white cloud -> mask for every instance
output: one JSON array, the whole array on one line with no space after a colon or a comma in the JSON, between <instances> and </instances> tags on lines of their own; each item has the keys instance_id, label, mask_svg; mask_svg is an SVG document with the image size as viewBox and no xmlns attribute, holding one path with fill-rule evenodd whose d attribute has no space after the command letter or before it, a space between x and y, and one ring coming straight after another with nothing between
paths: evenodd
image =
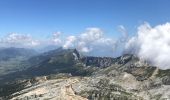
<instances>
[{"instance_id":1,"label":"white cloud","mask_svg":"<svg viewBox=\"0 0 170 100\"><path fill-rule=\"evenodd\" d=\"M80 34L80 36L79 36L81 41L92 42L97 40L101 38L102 38L103 34L103 31L99 28L87 28L85 32Z\"/></svg>"},{"instance_id":2,"label":"white cloud","mask_svg":"<svg viewBox=\"0 0 170 100\"><path fill-rule=\"evenodd\" d=\"M116 42L116 41L111 38L108 38L104 37L104 32L99 28L87 28L85 32L82 33L77 36L71 36L67 37L66 41L63 46L63 48L68 48L72 47L77 48L80 52L85 53L86 53L97 56L113 56L113 52L115 48Z\"/></svg>"},{"instance_id":3,"label":"white cloud","mask_svg":"<svg viewBox=\"0 0 170 100\"><path fill-rule=\"evenodd\" d=\"M78 47L81 52L83 52L87 53L93 50L94 50L95 46L94 48L94 45L98 46L96 45L100 43L97 43L97 41L100 42L99 40L103 37L103 31L99 28L87 28L85 32L81 33L78 37Z\"/></svg>"},{"instance_id":4,"label":"white cloud","mask_svg":"<svg viewBox=\"0 0 170 100\"><path fill-rule=\"evenodd\" d=\"M138 30L137 35L131 38L126 45L126 47L125 47L128 51L129 52L133 53L144 59L148 60L149 61L154 65L158 66L163 69L167 69L170 68L170 23L162 24L163 25L158 25L154 27L152 27L147 23L144 24L138 27Z\"/></svg>"},{"instance_id":5,"label":"white cloud","mask_svg":"<svg viewBox=\"0 0 170 100\"><path fill-rule=\"evenodd\" d=\"M63 47L64 49L73 48L75 44L76 38L75 36L71 36L67 37L66 41L63 45Z\"/></svg>"},{"instance_id":6,"label":"white cloud","mask_svg":"<svg viewBox=\"0 0 170 100\"><path fill-rule=\"evenodd\" d=\"M30 35L19 34L15 33L12 33L10 34L5 37L0 39L0 46L7 47L13 46L14 47L33 47L39 45L39 41L38 40L34 40Z\"/></svg>"},{"instance_id":7,"label":"white cloud","mask_svg":"<svg viewBox=\"0 0 170 100\"><path fill-rule=\"evenodd\" d=\"M60 38L61 34L61 32L55 32L54 34L53 32L53 36L52 40L53 44L58 45L60 45L62 42Z\"/></svg>"},{"instance_id":8,"label":"white cloud","mask_svg":"<svg viewBox=\"0 0 170 100\"><path fill-rule=\"evenodd\" d=\"M78 50L82 52L87 53L91 51L91 50L92 49L87 47L87 43L82 41L80 41L79 43L78 41L77 48Z\"/></svg>"}]
</instances>

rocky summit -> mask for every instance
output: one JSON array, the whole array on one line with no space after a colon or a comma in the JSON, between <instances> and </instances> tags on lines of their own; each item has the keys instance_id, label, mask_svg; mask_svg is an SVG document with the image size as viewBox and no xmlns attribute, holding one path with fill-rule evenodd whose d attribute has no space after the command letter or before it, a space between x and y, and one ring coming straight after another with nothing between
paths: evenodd
<instances>
[{"instance_id":1,"label":"rocky summit","mask_svg":"<svg viewBox=\"0 0 170 100\"><path fill-rule=\"evenodd\" d=\"M0 100L170 100L170 69L165 70L159 69L159 66L154 66L150 65L147 61L142 60L135 56L130 54L126 54L116 58L106 57L100 57L82 56L76 49L72 49L64 50L62 49L52 50L52 51L41 54L31 57L26 61L27 65L26 69L5 75L1 77L0 94Z\"/></svg>"}]
</instances>

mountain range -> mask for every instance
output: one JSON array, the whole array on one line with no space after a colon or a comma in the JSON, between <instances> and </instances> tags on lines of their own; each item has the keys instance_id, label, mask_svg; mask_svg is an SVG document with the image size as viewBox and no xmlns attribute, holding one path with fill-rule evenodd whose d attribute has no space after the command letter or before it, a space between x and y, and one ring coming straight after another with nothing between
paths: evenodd
<instances>
[{"instance_id":1,"label":"mountain range","mask_svg":"<svg viewBox=\"0 0 170 100\"><path fill-rule=\"evenodd\" d=\"M142 60L136 56L131 54L125 54L119 57L114 58L110 57L100 57L86 56L81 54L78 50L74 49L64 49L60 48L46 52L42 53L38 53L33 50L29 50L16 48L9 48L5 50L0 50L0 57L1 61L6 61L6 63L11 64L12 67L8 67L13 71L9 71L3 70L4 74L0 74L0 99L5 100L170 100L170 69L165 70L159 69L159 66L154 66L150 65L147 61ZM16 65L11 63L9 59L17 59L21 56L21 60L15 60ZM5 69L6 65L4 64L1 68Z\"/></svg>"}]
</instances>

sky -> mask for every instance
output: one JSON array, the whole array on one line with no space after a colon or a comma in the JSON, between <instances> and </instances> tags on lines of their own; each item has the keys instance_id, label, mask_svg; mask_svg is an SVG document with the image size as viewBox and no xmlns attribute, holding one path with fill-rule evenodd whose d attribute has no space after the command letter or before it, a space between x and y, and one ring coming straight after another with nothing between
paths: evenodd
<instances>
[{"instance_id":1,"label":"sky","mask_svg":"<svg viewBox=\"0 0 170 100\"><path fill-rule=\"evenodd\" d=\"M139 57L139 58L147 61L154 66L158 66L162 69L170 69L170 29L170 15L169 11L170 7L170 0L0 0L0 47L16 47L33 48L37 50L47 49L48 50L60 47L64 47L62 49L75 48L83 55L98 56L106 56L115 57L120 56L124 54L132 54Z\"/></svg>"},{"instance_id":2,"label":"sky","mask_svg":"<svg viewBox=\"0 0 170 100\"><path fill-rule=\"evenodd\" d=\"M0 37L6 36L7 34L12 33L29 34L36 38L44 39L50 37L52 33L59 31L63 32L65 36L78 34L82 32L87 28L92 27L96 27L100 28L105 31L105 34L110 37L117 37L121 36L117 28L120 24L127 28L130 34L134 34L137 26L145 21L150 23L151 25L155 25L164 23L170 20L170 12L169 14L170 5L169 7L170 1L168 0L0 0Z\"/></svg>"}]
</instances>

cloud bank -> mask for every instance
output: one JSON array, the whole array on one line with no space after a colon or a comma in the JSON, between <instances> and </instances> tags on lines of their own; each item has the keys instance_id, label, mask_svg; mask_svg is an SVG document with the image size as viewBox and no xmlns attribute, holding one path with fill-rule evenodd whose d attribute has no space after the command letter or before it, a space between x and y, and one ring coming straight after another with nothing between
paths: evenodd
<instances>
[{"instance_id":1,"label":"cloud bank","mask_svg":"<svg viewBox=\"0 0 170 100\"><path fill-rule=\"evenodd\" d=\"M135 54L139 57L148 61L153 64L153 65L158 66L163 69L169 69L170 67L170 23L162 24L163 25L158 25L154 27L151 27L149 23L146 23L138 27L137 35L133 37L126 43L125 47L127 51L128 52L134 54Z\"/></svg>"}]
</instances>

